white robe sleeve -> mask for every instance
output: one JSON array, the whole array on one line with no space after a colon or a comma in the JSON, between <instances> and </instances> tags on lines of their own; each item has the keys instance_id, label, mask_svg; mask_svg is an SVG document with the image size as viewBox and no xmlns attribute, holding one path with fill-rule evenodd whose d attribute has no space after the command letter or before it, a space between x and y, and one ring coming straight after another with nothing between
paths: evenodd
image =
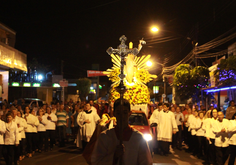
<instances>
[{"instance_id":1,"label":"white robe sleeve","mask_svg":"<svg viewBox=\"0 0 236 165\"><path fill-rule=\"evenodd\" d=\"M232 119L229 123L228 131L231 132L235 132L236 130L236 122L233 120Z\"/></svg>"},{"instance_id":2,"label":"white robe sleeve","mask_svg":"<svg viewBox=\"0 0 236 165\"><path fill-rule=\"evenodd\" d=\"M4 122L2 121L0 121L1 126L0 127L0 134L4 134L6 130L6 126Z\"/></svg>"},{"instance_id":3,"label":"white robe sleeve","mask_svg":"<svg viewBox=\"0 0 236 165\"><path fill-rule=\"evenodd\" d=\"M159 111L158 110L154 110L154 111L151 116L149 122L150 120L150 124L154 123L158 123L158 115Z\"/></svg>"},{"instance_id":4,"label":"white robe sleeve","mask_svg":"<svg viewBox=\"0 0 236 165\"><path fill-rule=\"evenodd\" d=\"M35 118L34 125L37 126L39 125L39 122L38 117L35 116Z\"/></svg>"}]
</instances>

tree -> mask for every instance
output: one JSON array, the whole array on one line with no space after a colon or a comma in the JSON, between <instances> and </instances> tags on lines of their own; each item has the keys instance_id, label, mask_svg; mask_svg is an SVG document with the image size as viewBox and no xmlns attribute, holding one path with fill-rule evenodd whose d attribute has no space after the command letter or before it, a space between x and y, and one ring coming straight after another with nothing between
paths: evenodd
<instances>
[{"instance_id":1,"label":"tree","mask_svg":"<svg viewBox=\"0 0 236 165\"><path fill-rule=\"evenodd\" d=\"M194 68L188 64L180 64L175 70L174 78L174 82L173 84L176 88L176 93L180 98L182 100L193 98L193 101L199 102L200 93L200 89L203 88L207 87L208 83L209 76L209 72L207 68L202 66L198 66Z\"/></svg>"},{"instance_id":2,"label":"tree","mask_svg":"<svg viewBox=\"0 0 236 165\"><path fill-rule=\"evenodd\" d=\"M230 56L230 57L226 59L222 59L219 65L218 64L218 69L214 72L216 80L218 80L217 85L221 85L228 86L235 85L236 83L236 56Z\"/></svg>"},{"instance_id":3,"label":"tree","mask_svg":"<svg viewBox=\"0 0 236 165\"><path fill-rule=\"evenodd\" d=\"M77 84L77 88L79 91L79 95L80 93L81 100L85 100L87 95L89 94L91 84L91 80L87 78L81 78L79 79L78 79L76 83Z\"/></svg>"}]
</instances>

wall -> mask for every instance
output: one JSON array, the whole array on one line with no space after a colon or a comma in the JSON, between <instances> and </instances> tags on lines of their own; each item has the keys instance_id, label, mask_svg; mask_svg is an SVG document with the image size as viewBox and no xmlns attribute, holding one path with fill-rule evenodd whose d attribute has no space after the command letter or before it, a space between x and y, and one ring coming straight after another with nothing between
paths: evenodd
<instances>
[{"instance_id":1,"label":"wall","mask_svg":"<svg viewBox=\"0 0 236 165\"><path fill-rule=\"evenodd\" d=\"M0 75L1 78L0 83L0 97L2 97L2 100L7 99L8 101L8 83L9 75L9 71L1 71L0 73L1 77Z\"/></svg>"}]
</instances>

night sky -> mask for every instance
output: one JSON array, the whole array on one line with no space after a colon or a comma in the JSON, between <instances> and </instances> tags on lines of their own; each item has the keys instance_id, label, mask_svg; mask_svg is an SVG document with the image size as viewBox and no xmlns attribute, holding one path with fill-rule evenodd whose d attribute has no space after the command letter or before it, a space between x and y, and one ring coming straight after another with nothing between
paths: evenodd
<instances>
[{"instance_id":1,"label":"night sky","mask_svg":"<svg viewBox=\"0 0 236 165\"><path fill-rule=\"evenodd\" d=\"M144 38L147 41L139 55L148 54L152 54L152 59L162 63L166 61L167 65L171 65L181 60L192 48L191 41L196 41L201 45L211 40L236 26L236 1L222 0L137 0L72 0L55 0L49 0L45 1L41 0L19 0L15 1L7 0L0 0L0 21L17 32L15 48L27 54L29 62L33 58L37 58L40 62L46 65L50 65L51 70L59 70L59 65L62 59L64 62L64 78L78 78L86 75L86 70L91 68L92 63L100 63L100 70L105 70L112 66L111 60L106 51L109 46L115 48L120 44L119 37L124 34L128 38L127 45L129 41L133 41L136 48L140 39ZM150 33L150 26L156 24L160 30L157 34ZM150 71L157 74L161 72L160 67L156 66Z\"/></svg>"}]
</instances>

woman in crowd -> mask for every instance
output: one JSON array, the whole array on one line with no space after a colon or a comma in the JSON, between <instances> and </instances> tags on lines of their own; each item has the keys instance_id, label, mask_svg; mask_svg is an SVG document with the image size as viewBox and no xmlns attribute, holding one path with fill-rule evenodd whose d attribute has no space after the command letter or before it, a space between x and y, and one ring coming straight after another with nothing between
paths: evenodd
<instances>
[{"instance_id":1,"label":"woman in crowd","mask_svg":"<svg viewBox=\"0 0 236 165\"><path fill-rule=\"evenodd\" d=\"M196 130L197 143L196 150L197 152L196 153L199 159L200 158L202 159L205 153L205 130L203 129L204 117L204 113L205 112L201 111L197 114L199 114L199 117L196 118L194 126L196 128L192 128Z\"/></svg>"},{"instance_id":2,"label":"woman in crowd","mask_svg":"<svg viewBox=\"0 0 236 165\"><path fill-rule=\"evenodd\" d=\"M190 118L189 121L190 126L189 127L191 131L191 141L197 142L196 130L195 128L196 120L198 117L198 111L194 111L193 113L193 117ZM196 143L192 143L191 147L192 146L191 152L192 150L194 156L195 155L197 154L197 147Z\"/></svg>"}]
</instances>

